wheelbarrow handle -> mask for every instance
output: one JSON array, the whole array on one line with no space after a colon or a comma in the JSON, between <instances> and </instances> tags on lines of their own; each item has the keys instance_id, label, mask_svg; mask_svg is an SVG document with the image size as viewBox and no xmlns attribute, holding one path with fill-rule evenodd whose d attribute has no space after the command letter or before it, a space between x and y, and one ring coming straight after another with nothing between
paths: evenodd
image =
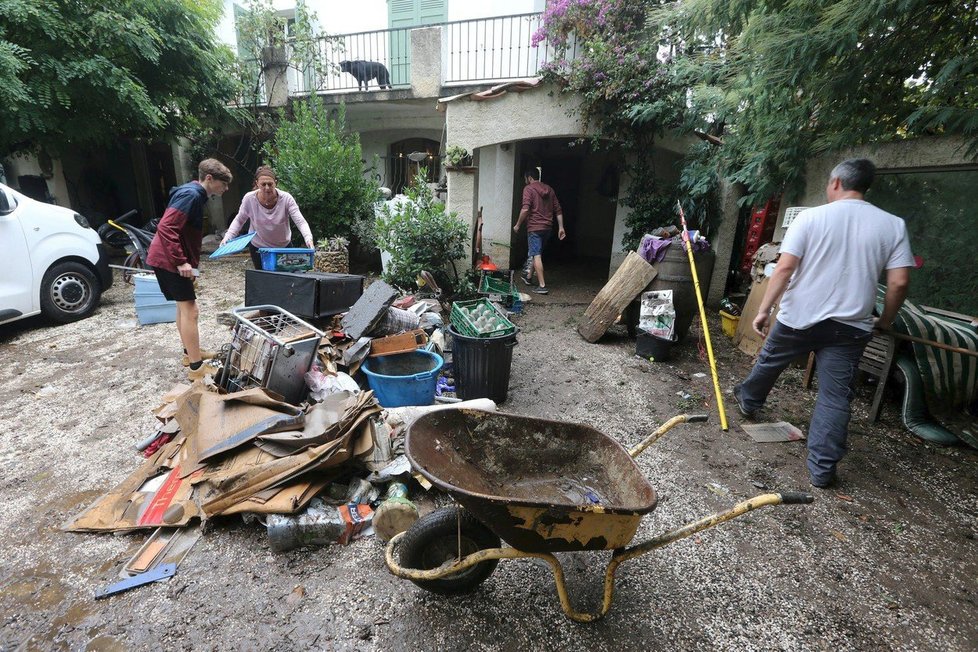
<instances>
[{"instance_id":1,"label":"wheelbarrow handle","mask_svg":"<svg viewBox=\"0 0 978 652\"><path fill-rule=\"evenodd\" d=\"M645 449L660 438L673 427L681 423L694 422L706 422L708 419L708 415L688 415L684 414L675 416L668 420L636 446L629 450L629 454L634 458L638 457Z\"/></svg>"},{"instance_id":2,"label":"wheelbarrow handle","mask_svg":"<svg viewBox=\"0 0 978 652\"><path fill-rule=\"evenodd\" d=\"M814 497L812 494L801 492L781 492L780 495L782 500L782 504L810 504L814 502Z\"/></svg>"}]
</instances>

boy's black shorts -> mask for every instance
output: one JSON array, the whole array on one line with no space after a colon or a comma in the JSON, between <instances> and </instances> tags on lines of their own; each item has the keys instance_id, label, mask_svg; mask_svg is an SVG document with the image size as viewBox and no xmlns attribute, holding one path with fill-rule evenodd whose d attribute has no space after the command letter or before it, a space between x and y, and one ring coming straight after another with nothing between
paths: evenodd
<instances>
[{"instance_id":1,"label":"boy's black shorts","mask_svg":"<svg viewBox=\"0 0 978 652\"><path fill-rule=\"evenodd\" d=\"M177 273L155 267L154 269L158 283L163 294L166 299L176 301L196 301L193 279L182 277Z\"/></svg>"}]
</instances>

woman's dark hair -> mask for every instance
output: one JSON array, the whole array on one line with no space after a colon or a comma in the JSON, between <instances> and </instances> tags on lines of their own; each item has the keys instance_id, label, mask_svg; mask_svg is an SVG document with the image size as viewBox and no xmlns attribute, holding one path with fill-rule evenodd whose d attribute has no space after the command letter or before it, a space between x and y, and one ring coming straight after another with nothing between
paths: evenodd
<instances>
[{"instance_id":1,"label":"woman's dark hair","mask_svg":"<svg viewBox=\"0 0 978 652\"><path fill-rule=\"evenodd\" d=\"M254 178L256 183L259 178L264 176L269 177L276 181L277 181L277 176L270 166L260 166L256 171Z\"/></svg>"}]
</instances>

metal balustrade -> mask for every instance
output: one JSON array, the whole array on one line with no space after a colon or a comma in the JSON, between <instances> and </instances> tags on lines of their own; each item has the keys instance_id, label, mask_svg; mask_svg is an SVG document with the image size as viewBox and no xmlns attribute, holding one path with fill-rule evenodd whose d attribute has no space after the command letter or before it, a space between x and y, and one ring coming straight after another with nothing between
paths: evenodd
<instances>
[{"instance_id":1,"label":"metal balustrade","mask_svg":"<svg viewBox=\"0 0 978 652\"><path fill-rule=\"evenodd\" d=\"M531 43L542 22L542 14L522 14L451 22L423 27L440 27L442 31L442 83L446 85L496 82L534 77L538 75L542 66L556 56L555 50L545 39L535 46ZM409 88L411 81L411 27L320 37L316 39L308 62L289 70L289 86L293 94L347 92L361 90L380 91L381 81L376 75L388 74L390 89ZM354 75L339 68L343 61L354 62L354 68L364 72L371 77L360 83ZM571 42L565 55L569 60L577 56L576 43Z\"/></svg>"},{"instance_id":2,"label":"metal balustrade","mask_svg":"<svg viewBox=\"0 0 978 652\"><path fill-rule=\"evenodd\" d=\"M537 76L542 65L550 61L557 54L545 39L536 46L531 45L533 36L540 28L543 20L542 14L523 14L516 15L458 21L443 24L446 45L444 79L444 84L456 84L503 81ZM576 44L572 43L567 53L568 58L576 57Z\"/></svg>"},{"instance_id":3,"label":"metal balustrade","mask_svg":"<svg viewBox=\"0 0 978 652\"><path fill-rule=\"evenodd\" d=\"M321 37L317 38L315 44L315 61L302 66L302 70L290 71L294 76L290 81L290 87L297 93L349 92L364 88L369 91L379 90L382 81L387 81L392 89L410 87L411 73L411 55L410 28L398 28ZM351 72L345 72L340 69L342 61L353 62L355 70L365 72L370 78L362 79L362 84ZM381 79L385 73L388 79Z\"/></svg>"}]
</instances>

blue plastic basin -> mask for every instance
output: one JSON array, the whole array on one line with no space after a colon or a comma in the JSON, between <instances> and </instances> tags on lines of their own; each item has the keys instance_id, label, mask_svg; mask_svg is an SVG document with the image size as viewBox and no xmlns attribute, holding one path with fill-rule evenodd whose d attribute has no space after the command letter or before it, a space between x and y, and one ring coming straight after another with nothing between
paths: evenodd
<instances>
[{"instance_id":1,"label":"blue plastic basin","mask_svg":"<svg viewBox=\"0 0 978 652\"><path fill-rule=\"evenodd\" d=\"M368 379L369 386L374 392L380 404L385 408L429 405L433 403L438 375L444 363L443 359L437 354L420 349L412 352L366 359L361 367Z\"/></svg>"}]
</instances>

